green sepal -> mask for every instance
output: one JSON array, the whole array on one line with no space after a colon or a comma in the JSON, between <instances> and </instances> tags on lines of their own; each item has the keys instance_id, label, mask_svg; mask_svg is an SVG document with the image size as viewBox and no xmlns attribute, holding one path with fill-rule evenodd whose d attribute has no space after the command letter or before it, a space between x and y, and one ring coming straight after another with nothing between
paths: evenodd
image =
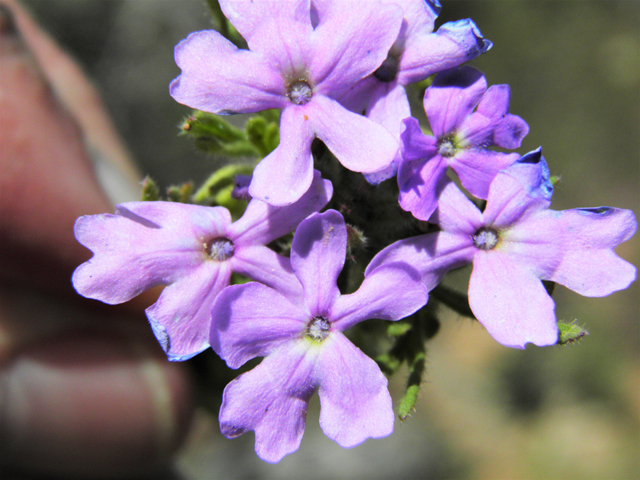
<instances>
[{"instance_id":1,"label":"green sepal","mask_svg":"<svg viewBox=\"0 0 640 480\"><path fill-rule=\"evenodd\" d=\"M550 176L549 180L551 184L551 185L555 187L561 180L561 176L557 175L553 175L551 176Z\"/></svg>"},{"instance_id":2,"label":"green sepal","mask_svg":"<svg viewBox=\"0 0 640 480\"><path fill-rule=\"evenodd\" d=\"M143 201L155 201L159 200L159 195L160 191L155 181L148 176L146 176L142 182L142 186L141 199Z\"/></svg>"},{"instance_id":3,"label":"green sepal","mask_svg":"<svg viewBox=\"0 0 640 480\"><path fill-rule=\"evenodd\" d=\"M183 122L181 129L181 134L187 136L193 140L196 147L200 150L210 154L220 154L230 157L260 156L261 152L250 141L245 131L232 125L221 116L206 112L199 111L195 111L192 115Z\"/></svg>"},{"instance_id":4,"label":"green sepal","mask_svg":"<svg viewBox=\"0 0 640 480\"><path fill-rule=\"evenodd\" d=\"M191 197L193 190L193 182L187 182L181 185L172 186L167 189L167 197L168 201L174 202L185 203L191 203Z\"/></svg>"},{"instance_id":5,"label":"green sepal","mask_svg":"<svg viewBox=\"0 0 640 480\"><path fill-rule=\"evenodd\" d=\"M588 331L582 327L576 324L575 319L573 322L569 323L560 322L562 321L557 322L559 333L558 345L565 345L576 342L583 338L585 336L589 335Z\"/></svg>"}]
</instances>

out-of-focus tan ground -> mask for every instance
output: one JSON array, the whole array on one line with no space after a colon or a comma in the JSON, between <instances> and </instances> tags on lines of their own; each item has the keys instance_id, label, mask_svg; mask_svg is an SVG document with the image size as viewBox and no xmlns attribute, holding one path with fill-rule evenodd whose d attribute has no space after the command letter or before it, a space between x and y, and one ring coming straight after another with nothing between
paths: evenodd
<instances>
[{"instance_id":1,"label":"out-of-focus tan ground","mask_svg":"<svg viewBox=\"0 0 640 480\"><path fill-rule=\"evenodd\" d=\"M559 286L554 294L558 318L585 324L592 334L578 345L540 349L530 346L524 351L508 349L495 343L479 325L444 311L442 330L429 345L428 373L416 414L402 424L398 422L393 436L344 451L322 435L317 424L317 403L313 403L301 449L274 467L255 458L251 433L231 442L221 437L215 416L200 411L188 443L176 461L176 469L184 479L227 478L361 478L576 479L637 479L640 475L640 290L637 281L631 288L602 299L585 299ZM511 112L525 118L531 129L520 153L542 146L553 174L562 175L552 203L555 209L607 205L640 210L640 2L631 1L489 0L478 2L443 0L443 21L471 17L494 46L489 53L470 63L484 72L490 84L509 83L512 91ZM69 0L31 0L26 2L55 36L78 56L96 82L143 172L153 175L163 186L187 180L201 181L217 164L196 153L186 140L175 137L180 119L190 111L168 97L168 82L180 72L172 60L173 46L190 32L210 26L204 6L197 0L119 0L84 2ZM616 249L621 256L636 265L640 264L638 236ZM403 374L391 380L393 400L400 400Z\"/></svg>"}]
</instances>

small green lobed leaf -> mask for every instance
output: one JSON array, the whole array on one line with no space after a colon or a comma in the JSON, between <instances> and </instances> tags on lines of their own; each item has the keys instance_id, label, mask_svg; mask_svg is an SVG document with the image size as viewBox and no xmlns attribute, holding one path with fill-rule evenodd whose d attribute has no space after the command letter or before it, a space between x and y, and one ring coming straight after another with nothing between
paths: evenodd
<instances>
[{"instance_id":1,"label":"small green lobed leaf","mask_svg":"<svg viewBox=\"0 0 640 480\"><path fill-rule=\"evenodd\" d=\"M560 321L557 323L559 332L559 336L558 345L565 345L576 342L585 336L589 335L588 331L575 323L575 319L572 323L565 323Z\"/></svg>"}]
</instances>

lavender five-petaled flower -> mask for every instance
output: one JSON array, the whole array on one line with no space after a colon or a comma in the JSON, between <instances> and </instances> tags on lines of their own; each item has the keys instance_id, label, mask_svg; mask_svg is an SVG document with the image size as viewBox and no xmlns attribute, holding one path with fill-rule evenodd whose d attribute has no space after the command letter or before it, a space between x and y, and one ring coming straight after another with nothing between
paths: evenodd
<instances>
[{"instance_id":1,"label":"lavender five-petaled flower","mask_svg":"<svg viewBox=\"0 0 640 480\"><path fill-rule=\"evenodd\" d=\"M132 202L118 205L115 213L80 217L75 224L75 239L95 253L91 259L77 268L72 279L74 287L81 295L111 304L122 303L157 285L166 285L156 303L147 309L146 313L155 334L171 361L184 361L207 348L211 306L215 298L223 288L229 285L233 271L292 295L301 294L298 282L292 273L288 258L280 256L264 245L293 230L307 215L322 208L331 198L333 186L316 171L312 186L298 202L286 207L274 207L254 199L249 204L242 218L232 224L230 212L222 207L209 207L169 202Z\"/></svg>"},{"instance_id":2,"label":"lavender five-petaled flower","mask_svg":"<svg viewBox=\"0 0 640 480\"><path fill-rule=\"evenodd\" d=\"M309 188L313 174L312 141L316 137L323 141L345 167L356 172L374 172L388 166L399 152L399 143L384 127L343 107L336 99L343 98L358 81L374 72L384 60L399 31L402 20L402 10L394 4L384 5L375 0L359 3L357 8L347 7L348 2L329 2L322 22L313 28L310 0L267 0L243 1L221 0L220 7L247 42L249 50L240 50L216 31L202 31L193 33L176 47L175 58L183 73L171 83L170 92L174 99L191 107L219 114L248 113L274 108L282 109L279 146L258 164L254 172L249 192L254 197L274 205L285 205L296 201Z\"/></svg>"},{"instance_id":3,"label":"lavender five-petaled flower","mask_svg":"<svg viewBox=\"0 0 640 480\"><path fill-rule=\"evenodd\" d=\"M345 262L347 235L344 219L337 211L330 210L322 214L314 214L302 222L295 232L291 254L291 265L304 290L304 299L283 295L261 284L251 283L227 287L216 300L212 310L211 346L233 368L237 368L252 358L265 357L257 367L233 380L225 389L219 419L222 433L231 439L253 429L255 433L257 454L265 461L276 462L297 449L303 436L308 400L317 390L321 405L320 424L325 434L343 447L352 447L367 439L384 437L392 433L394 416L386 379L375 362L365 355L341 333L359 322L371 318L397 320L413 313L427 302L427 293L416 270L403 262L393 262L373 271L354 294L342 295L335 284Z\"/></svg>"},{"instance_id":4,"label":"lavender five-petaled flower","mask_svg":"<svg viewBox=\"0 0 640 480\"><path fill-rule=\"evenodd\" d=\"M487 83L482 73L468 66L439 73L425 93L424 107L434 136L423 135L417 119L409 118L404 121L406 128L402 134L403 150L403 160L398 172L399 198L400 205L419 219L427 221L437 206L436 187L449 166L455 171L464 187L473 195L486 200L491 181L497 173L521 157L515 153L510 154L491 151L485 147L493 145L508 149L518 148L529 130L528 125L519 117L508 113L510 90L508 85L495 85L487 89Z\"/></svg>"},{"instance_id":5,"label":"lavender five-petaled flower","mask_svg":"<svg viewBox=\"0 0 640 480\"><path fill-rule=\"evenodd\" d=\"M607 207L555 211L548 209L553 189L545 161L539 149L526 155L507 169L497 174L490 186L486 209L482 212L448 179L441 181L438 207L431 220L439 225L442 231L412 238L392 244L374 258L368 268L372 269L401 258L417 268L428 288L433 288L448 269L473 262L469 288L469 304L475 316L496 340L506 346L521 348L528 342L541 346L556 344L558 337L553 301L540 280L554 281L582 295L593 297L605 296L629 286L636 279L636 268L616 255L613 248L630 238L638 227L632 211Z\"/></svg>"}]
</instances>

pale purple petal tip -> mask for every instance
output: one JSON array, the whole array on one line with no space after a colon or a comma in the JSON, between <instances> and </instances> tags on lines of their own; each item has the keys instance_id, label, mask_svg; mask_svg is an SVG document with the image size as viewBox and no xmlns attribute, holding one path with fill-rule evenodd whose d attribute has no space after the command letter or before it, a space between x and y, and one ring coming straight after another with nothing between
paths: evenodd
<instances>
[{"instance_id":1,"label":"pale purple petal tip","mask_svg":"<svg viewBox=\"0 0 640 480\"><path fill-rule=\"evenodd\" d=\"M292 243L291 256L291 264L297 276L304 288L306 305L311 315L327 315L332 304L340 293L336 285L337 279L344 265L346 257L347 235L345 223L341 214L334 210L329 210L321 214L313 214L301 223L297 229Z\"/></svg>"},{"instance_id":2,"label":"pale purple petal tip","mask_svg":"<svg viewBox=\"0 0 640 480\"><path fill-rule=\"evenodd\" d=\"M209 347L208 334L211 321L211 307L218 294L230 283L231 271L230 267L227 263L207 262L188 276L166 287L155 304L145 310L155 335L170 361L182 361L192 357Z\"/></svg>"},{"instance_id":3,"label":"pale purple petal tip","mask_svg":"<svg viewBox=\"0 0 640 480\"><path fill-rule=\"evenodd\" d=\"M317 363L317 367L320 386L318 391L321 405L320 425L324 433L344 448L350 448L359 444L369 438L381 438L391 434L393 430L394 416L391 398L387 389L387 380L376 363L364 354L339 332L335 332L325 341Z\"/></svg>"},{"instance_id":4,"label":"pale purple petal tip","mask_svg":"<svg viewBox=\"0 0 640 480\"><path fill-rule=\"evenodd\" d=\"M451 69L440 73L436 76L433 83L426 91L423 103L433 133L437 137L454 132L473 111L487 89L487 84L484 76L480 71L468 66Z\"/></svg>"},{"instance_id":5,"label":"pale purple petal tip","mask_svg":"<svg viewBox=\"0 0 640 480\"><path fill-rule=\"evenodd\" d=\"M546 161L542 155L542 147L526 154L503 172L508 175L518 180L531 197L550 200L553 194L554 187L551 182L549 169Z\"/></svg>"},{"instance_id":6,"label":"pale purple petal tip","mask_svg":"<svg viewBox=\"0 0 640 480\"><path fill-rule=\"evenodd\" d=\"M499 122L494 131L493 142L496 145L502 148L509 149L515 149L520 147L522 141L529 131L529 126L523 119L516 115L508 114Z\"/></svg>"},{"instance_id":7,"label":"pale purple petal tip","mask_svg":"<svg viewBox=\"0 0 640 480\"><path fill-rule=\"evenodd\" d=\"M320 426L325 435L338 443L341 447L350 448L362 443L368 438L381 438L390 435L393 431L394 414L390 396L387 387L387 380L376 363L364 354L343 335L337 332L325 340L317 365L320 387L317 392L320 397Z\"/></svg>"},{"instance_id":8,"label":"pale purple petal tip","mask_svg":"<svg viewBox=\"0 0 640 480\"><path fill-rule=\"evenodd\" d=\"M241 375L227 385L224 391L222 404L219 415L219 423L222 434L231 439L239 436L248 431L255 431L255 447L257 455L266 462L277 463L285 456L298 450L304 431L308 401L316 388L312 375L316 355L306 355L306 341L282 349L267 357L254 369Z\"/></svg>"},{"instance_id":9,"label":"pale purple petal tip","mask_svg":"<svg viewBox=\"0 0 640 480\"><path fill-rule=\"evenodd\" d=\"M436 287L448 271L471 263L476 250L472 238L468 235L456 235L441 231L434 233L413 237L395 242L384 249L375 256L365 270L365 277L367 277L377 269L396 262L406 262L419 272L421 281L429 292Z\"/></svg>"},{"instance_id":10,"label":"pale purple petal tip","mask_svg":"<svg viewBox=\"0 0 640 480\"><path fill-rule=\"evenodd\" d=\"M428 292L421 282L421 277L416 269L404 262L395 262L385 264L371 271L366 277L357 291L352 294L339 297L334 304L331 313L333 327L339 331L345 331L361 321L374 318L379 319L396 321L412 314L427 303L428 297ZM393 285L393 289L387 287Z\"/></svg>"},{"instance_id":11,"label":"pale purple petal tip","mask_svg":"<svg viewBox=\"0 0 640 480\"><path fill-rule=\"evenodd\" d=\"M558 338L558 331L554 312L555 306L553 301L546 291L539 278L527 267L520 264L514 258L496 251L479 251L474 258L473 269L469 286L469 304L474 314L495 340L508 347L524 348L526 343L532 343L538 346L556 345Z\"/></svg>"},{"instance_id":12,"label":"pale purple petal tip","mask_svg":"<svg viewBox=\"0 0 640 480\"><path fill-rule=\"evenodd\" d=\"M636 279L637 272L636 267L617 256L612 248L627 240L636 232L637 224L633 211L608 207L587 209L576 209L553 213L556 219L558 232L549 232L555 235L562 233L564 252L561 264L555 270L549 279L561 284L582 295L593 297L601 297L626 288Z\"/></svg>"}]
</instances>

